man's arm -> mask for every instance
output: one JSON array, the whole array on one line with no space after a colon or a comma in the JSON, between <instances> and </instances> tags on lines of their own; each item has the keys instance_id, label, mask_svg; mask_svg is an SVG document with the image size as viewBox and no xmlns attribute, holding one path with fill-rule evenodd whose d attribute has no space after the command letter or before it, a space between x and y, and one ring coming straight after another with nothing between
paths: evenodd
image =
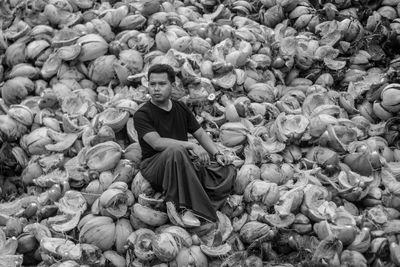
<instances>
[{"instance_id":1,"label":"man's arm","mask_svg":"<svg viewBox=\"0 0 400 267\"><path fill-rule=\"evenodd\" d=\"M200 128L193 133L193 135L195 138L200 144L209 154L213 155L219 151L218 149L212 140L207 134L204 130L204 129L200 127Z\"/></svg>"},{"instance_id":2,"label":"man's arm","mask_svg":"<svg viewBox=\"0 0 400 267\"><path fill-rule=\"evenodd\" d=\"M206 164L210 162L210 159L209 154L213 155L214 156L215 154L215 159L219 164L224 165L231 164L233 160L230 156L223 153L216 153L219 152L219 151L217 147L210 137L206 133L203 128L200 128L194 132L193 136L197 139L201 146L200 149L194 149L195 153L197 153L202 161L202 162L207 163ZM200 150L204 150L205 153L204 153Z\"/></svg>"},{"instance_id":3,"label":"man's arm","mask_svg":"<svg viewBox=\"0 0 400 267\"><path fill-rule=\"evenodd\" d=\"M143 140L151 146L154 150L158 151L162 151L169 147L176 146L182 146L186 148L187 149L192 149L197 145L193 143L188 141L182 141L169 138L165 138L160 136L157 132L153 131L153 132L146 133L143 137Z\"/></svg>"}]
</instances>

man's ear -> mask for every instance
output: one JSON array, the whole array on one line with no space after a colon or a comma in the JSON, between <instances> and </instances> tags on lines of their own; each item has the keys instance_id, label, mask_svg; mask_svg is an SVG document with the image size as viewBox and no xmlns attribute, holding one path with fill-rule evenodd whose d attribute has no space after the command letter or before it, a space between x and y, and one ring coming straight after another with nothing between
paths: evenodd
<instances>
[{"instance_id":1,"label":"man's ear","mask_svg":"<svg viewBox=\"0 0 400 267\"><path fill-rule=\"evenodd\" d=\"M176 81L175 81L171 83L172 88L173 87L176 87Z\"/></svg>"}]
</instances>

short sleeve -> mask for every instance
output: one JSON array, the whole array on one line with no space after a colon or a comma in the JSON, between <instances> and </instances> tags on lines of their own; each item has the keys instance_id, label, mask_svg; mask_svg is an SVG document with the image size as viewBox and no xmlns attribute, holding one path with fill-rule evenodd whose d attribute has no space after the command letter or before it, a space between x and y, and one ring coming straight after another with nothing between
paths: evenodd
<instances>
[{"instance_id":1,"label":"short sleeve","mask_svg":"<svg viewBox=\"0 0 400 267\"><path fill-rule=\"evenodd\" d=\"M139 139L143 138L144 135L150 132L155 132L156 130L154 126L150 117L143 111L140 110L136 111L133 117L134 119L134 125L135 129L137 132Z\"/></svg>"},{"instance_id":2,"label":"short sleeve","mask_svg":"<svg viewBox=\"0 0 400 267\"><path fill-rule=\"evenodd\" d=\"M188 126L188 131L191 135L192 134L198 130L201 126L200 125L196 119L192 111L188 108L186 104L182 103L182 105L185 109L188 115L187 117L188 121L187 120Z\"/></svg>"}]
</instances>

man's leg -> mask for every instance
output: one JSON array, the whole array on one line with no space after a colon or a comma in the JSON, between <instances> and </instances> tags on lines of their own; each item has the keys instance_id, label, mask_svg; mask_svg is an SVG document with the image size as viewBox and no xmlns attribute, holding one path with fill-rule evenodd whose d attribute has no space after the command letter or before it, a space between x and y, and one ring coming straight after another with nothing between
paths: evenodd
<instances>
[{"instance_id":1,"label":"man's leg","mask_svg":"<svg viewBox=\"0 0 400 267\"><path fill-rule=\"evenodd\" d=\"M172 201L178 207L191 209L196 215L211 221L217 221L216 211L214 209L209 197L204 189L188 152L184 147L179 146L169 148L161 152L149 159L144 160L141 169L142 175L149 180L155 190L162 190L165 194L165 201Z\"/></svg>"},{"instance_id":2,"label":"man's leg","mask_svg":"<svg viewBox=\"0 0 400 267\"><path fill-rule=\"evenodd\" d=\"M234 181L236 177L236 170L234 165L222 166L217 163L213 163L208 166L198 168L197 172L204 189L209 197L215 210L218 210L225 202L227 198L232 192Z\"/></svg>"}]
</instances>

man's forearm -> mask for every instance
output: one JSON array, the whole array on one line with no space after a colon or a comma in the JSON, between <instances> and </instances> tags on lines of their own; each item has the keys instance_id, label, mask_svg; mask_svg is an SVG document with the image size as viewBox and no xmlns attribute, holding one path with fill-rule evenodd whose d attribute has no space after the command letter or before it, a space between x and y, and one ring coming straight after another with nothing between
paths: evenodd
<instances>
[{"instance_id":1,"label":"man's forearm","mask_svg":"<svg viewBox=\"0 0 400 267\"><path fill-rule=\"evenodd\" d=\"M207 134L204 130L202 130L198 132L200 133L195 134L194 136L202 147L210 154L213 155L217 152L218 152L218 149L212 140Z\"/></svg>"},{"instance_id":2,"label":"man's forearm","mask_svg":"<svg viewBox=\"0 0 400 267\"><path fill-rule=\"evenodd\" d=\"M157 142L154 148L154 149L158 151L162 151L170 147L175 146L182 146L186 148L187 149L192 149L195 144L191 142L187 141L182 141L169 138L160 138Z\"/></svg>"}]
</instances>

